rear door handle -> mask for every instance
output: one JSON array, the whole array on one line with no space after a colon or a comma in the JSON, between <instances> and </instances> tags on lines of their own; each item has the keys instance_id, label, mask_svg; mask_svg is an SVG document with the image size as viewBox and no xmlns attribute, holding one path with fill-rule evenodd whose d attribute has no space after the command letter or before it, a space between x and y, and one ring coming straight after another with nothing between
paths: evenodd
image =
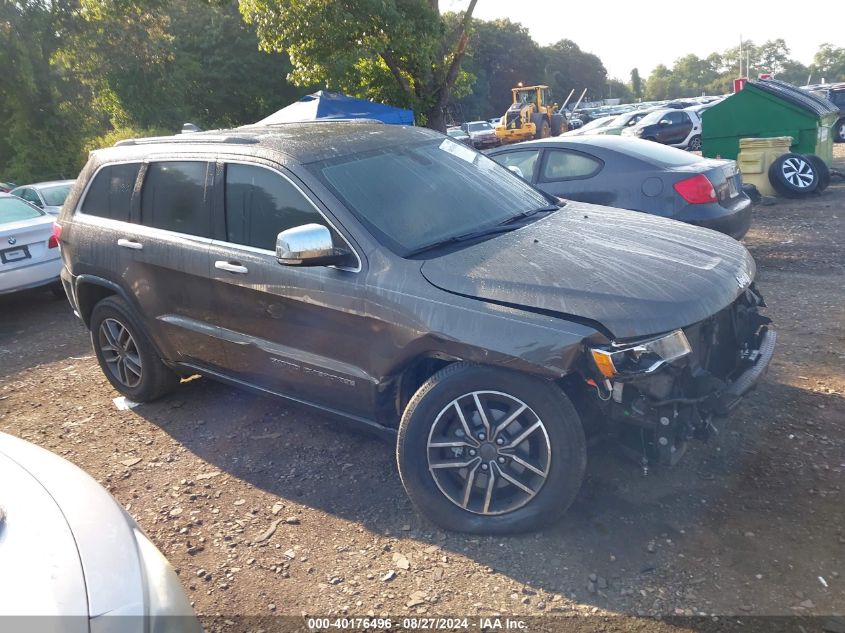
<instances>
[{"instance_id":1,"label":"rear door handle","mask_svg":"<svg viewBox=\"0 0 845 633\"><path fill-rule=\"evenodd\" d=\"M143 250L143 244L124 238L122 238L117 241L118 246L135 250Z\"/></svg>"},{"instance_id":2,"label":"rear door handle","mask_svg":"<svg viewBox=\"0 0 845 633\"><path fill-rule=\"evenodd\" d=\"M248 268L235 262L231 262L223 260L219 260L215 262L215 268L229 272L239 274L244 274L248 273Z\"/></svg>"}]
</instances>

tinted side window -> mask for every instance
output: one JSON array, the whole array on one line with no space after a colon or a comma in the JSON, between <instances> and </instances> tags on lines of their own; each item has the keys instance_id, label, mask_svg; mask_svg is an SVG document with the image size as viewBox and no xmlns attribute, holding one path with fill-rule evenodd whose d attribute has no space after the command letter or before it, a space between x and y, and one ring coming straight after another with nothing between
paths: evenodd
<instances>
[{"instance_id":1,"label":"tinted side window","mask_svg":"<svg viewBox=\"0 0 845 633\"><path fill-rule=\"evenodd\" d=\"M105 166L99 171L90 186L81 207L82 212L100 217L129 222L131 197L140 166L138 163Z\"/></svg>"},{"instance_id":2,"label":"tinted side window","mask_svg":"<svg viewBox=\"0 0 845 633\"><path fill-rule=\"evenodd\" d=\"M544 166L542 179L546 181L564 180L589 177L601 170L602 164L598 159L579 153L561 150L548 150Z\"/></svg>"},{"instance_id":3,"label":"tinted side window","mask_svg":"<svg viewBox=\"0 0 845 633\"><path fill-rule=\"evenodd\" d=\"M284 230L309 223L328 224L309 201L289 181L270 170L255 166L227 163L225 185L227 241L234 243L275 251L277 234Z\"/></svg>"},{"instance_id":4,"label":"tinted side window","mask_svg":"<svg viewBox=\"0 0 845 633\"><path fill-rule=\"evenodd\" d=\"M37 205L41 205L42 204L41 200L37 194L33 189L26 188L20 191L20 197L27 201Z\"/></svg>"},{"instance_id":5,"label":"tinted side window","mask_svg":"<svg viewBox=\"0 0 845 633\"><path fill-rule=\"evenodd\" d=\"M210 215L207 208L205 186L208 164L204 162L161 162L149 164L141 195L141 222L146 226L203 237L210 237L211 229Z\"/></svg>"},{"instance_id":6,"label":"tinted side window","mask_svg":"<svg viewBox=\"0 0 845 633\"><path fill-rule=\"evenodd\" d=\"M491 156L492 159L505 167L514 167L518 168L521 176L526 180L531 181L533 177L535 164L539 156L540 150L524 150L504 153Z\"/></svg>"}]
</instances>

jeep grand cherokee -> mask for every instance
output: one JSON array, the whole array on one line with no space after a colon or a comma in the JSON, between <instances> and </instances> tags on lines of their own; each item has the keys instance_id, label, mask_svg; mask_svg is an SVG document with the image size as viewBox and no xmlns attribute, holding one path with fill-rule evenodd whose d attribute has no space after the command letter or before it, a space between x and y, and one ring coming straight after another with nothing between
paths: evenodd
<instances>
[{"instance_id":1,"label":"jeep grand cherokee","mask_svg":"<svg viewBox=\"0 0 845 633\"><path fill-rule=\"evenodd\" d=\"M498 534L541 527L569 507L581 485L586 461L585 435L599 431L635 436L645 459L674 463L692 437L706 437L716 415L726 413L763 373L772 356L775 336L758 310L764 303L754 284L755 264L743 245L722 234L650 215L558 200L540 192L490 159L429 129L349 122L291 124L128 141L93 153L61 213L62 279L75 311L88 327L98 362L114 387L132 401L151 401L177 386L179 376L197 374L316 407L342 418L396 434L399 472L410 498L427 517L449 529Z\"/></svg>"}]
</instances>

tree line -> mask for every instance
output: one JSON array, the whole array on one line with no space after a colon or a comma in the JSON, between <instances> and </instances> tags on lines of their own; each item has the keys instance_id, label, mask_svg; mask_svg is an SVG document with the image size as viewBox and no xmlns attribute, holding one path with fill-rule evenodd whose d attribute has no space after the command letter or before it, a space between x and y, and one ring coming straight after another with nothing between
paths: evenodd
<instances>
[{"instance_id":1,"label":"tree line","mask_svg":"<svg viewBox=\"0 0 845 633\"><path fill-rule=\"evenodd\" d=\"M629 79L610 78L600 58L565 38L549 46L539 46L524 27L507 19L484 21L472 18L476 0L468 0L464 12L440 12L437 0L99 0L0 0L0 180L26 181L75 176L89 151L127 137L174 133L187 120L207 129L251 123L321 87L415 110L419 124L441 129L453 118L469 120L501 115L510 103L510 89L519 82L548 84L559 102L572 90L587 90L586 98L657 99L727 92L738 69L739 50L733 49L701 59L691 54L675 61L673 67L659 66L644 80L634 68ZM743 50L751 54L751 68L777 73L779 77L802 85L810 75L845 80L845 49L823 44L810 68L793 61L783 39L756 46L748 42Z\"/></svg>"}]
</instances>

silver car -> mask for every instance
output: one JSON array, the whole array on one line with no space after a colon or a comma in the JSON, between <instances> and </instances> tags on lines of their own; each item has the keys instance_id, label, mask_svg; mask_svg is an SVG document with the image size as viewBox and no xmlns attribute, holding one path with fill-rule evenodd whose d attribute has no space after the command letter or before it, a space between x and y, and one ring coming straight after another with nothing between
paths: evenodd
<instances>
[{"instance_id":1,"label":"silver car","mask_svg":"<svg viewBox=\"0 0 845 633\"><path fill-rule=\"evenodd\" d=\"M51 215L57 216L75 181L73 180L62 180L37 183L17 187L8 192L27 201L42 209Z\"/></svg>"},{"instance_id":2,"label":"silver car","mask_svg":"<svg viewBox=\"0 0 845 633\"><path fill-rule=\"evenodd\" d=\"M0 295L26 289L47 286L59 297L65 297L59 278L61 263L59 248L59 230L54 217L24 200L7 193L0 193Z\"/></svg>"},{"instance_id":3,"label":"silver car","mask_svg":"<svg viewBox=\"0 0 845 633\"><path fill-rule=\"evenodd\" d=\"M172 567L131 518L99 484L76 466L37 446L7 434L0 433L0 601L0 616L7 630L32 630L34 614L44 618L38 621L41 630L94 633L117 631L136 632L175 631L179 633L199 633L201 628Z\"/></svg>"}]
</instances>

